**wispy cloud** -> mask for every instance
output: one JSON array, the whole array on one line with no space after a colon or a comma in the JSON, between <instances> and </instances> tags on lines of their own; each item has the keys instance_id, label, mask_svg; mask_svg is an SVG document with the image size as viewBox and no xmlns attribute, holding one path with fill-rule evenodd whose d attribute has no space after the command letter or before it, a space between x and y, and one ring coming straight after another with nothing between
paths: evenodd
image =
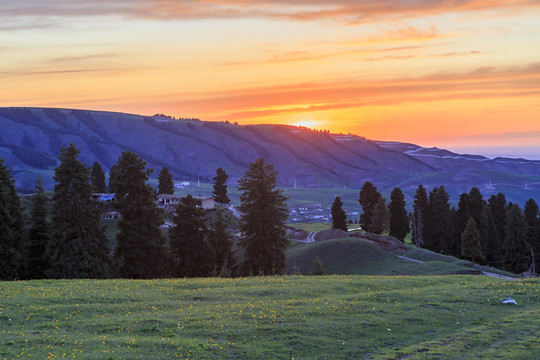
<instances>
[{"instance_id":1,"label":"wispy cloud","mask_svg":"<svg viewBox=\"0 0 540 360\"><path fill-rule=\"evenodd\" d=\"M434 14L479 11L491 10L515 12L517 10L525 11L530 8L540 7L540 2L533 0L438 0L406 0L402 1L388 0L337 0L333 1L313 0L206 0L202 1L182 0L82 0L78 1L58 0L4 0L0 6L1 17L38 16L44 17L53 16L101 16L116 15L130 17L153 19L192 19L225 18L268 18L305 21L320 20L339 20L354 24L382 18L415 17Z\"/></svg>"},{"instance_id":2,"label":"wispy cloud","mask_svg":"<svg viewBox=\"0 0 540 360\"><path fill-rule=\"evenodd\" d=\"M248 88L226 93L219 93L186 101L167 103L194 112L200 112L208 108L214 109L228 119L245 119L256 117L359 107L445 100L500 98L531 96L540 96L540 63L523 67L503 68L481 68L467 73L439 73L423 77L397 78L391 80L373 81L358 79L346 79L325 83L304 83L285 86L279 85L268 87Z\"/></svg>"}]
</instances>

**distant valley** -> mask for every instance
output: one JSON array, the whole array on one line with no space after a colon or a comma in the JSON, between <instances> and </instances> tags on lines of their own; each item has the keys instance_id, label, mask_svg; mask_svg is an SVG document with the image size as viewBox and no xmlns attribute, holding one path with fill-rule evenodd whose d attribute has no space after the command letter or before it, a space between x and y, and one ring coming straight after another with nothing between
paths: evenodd
<instances>
[{"instance_id":1,"label":"distant valley","mask_svg":"<svg viewBox=\"0 0 540 360\"><path fill-rule=\"evenodd\" d=\"M479 187L485 198L494 193L503 192L509 201L521 203L530 198L540 198L540 162L523 159L496 158L492 159L476 155L457 154L443 149L422 147L408 143L375 141L351 134L337 134L283 125L238 125L225 122L208 122L195 119L176 119L164 116L144 116L122 113L46 108L13 108L0 108L0 157L12 168L17 187L22 191L33 189L37 173L43 174L45 187L51 189L54 183L52 177L60 148L72 142L82 149L81 160L90 165L97 160L107 170L114 164L122 151L130 150L139 154L157 174L162 166L168 166L176 180L211 182L216 168L221 167L228 171L230 185L235 186L237 179L243 175L249 163L260 157L273 164L278 173L278 185L287 188L345 188L360 189L364 181L369 180L385 193L389 193L394 186L399 186L407 194L411 195L420 183L428 188L445 185L453 201L473 186Z\"/></svg>"}]
</instances>

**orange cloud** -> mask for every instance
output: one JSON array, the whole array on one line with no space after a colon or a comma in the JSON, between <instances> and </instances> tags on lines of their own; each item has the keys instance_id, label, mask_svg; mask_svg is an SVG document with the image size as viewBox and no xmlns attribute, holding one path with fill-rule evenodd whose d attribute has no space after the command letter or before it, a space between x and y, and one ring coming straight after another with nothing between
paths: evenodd
<instances>
[{"instance_id":1,"label":"orange cloud","mask_svg":"<svg viewBox=\"0 0 540 360\"><path fill-rule=\"evenodd\" d=\"M525 96L540 95L540 63L528 66L500 69L486 67L465 73L440 73L423 77L399 78L381 81L368 81L357 79L348 79L326 83L309 83L253 88L217 93L209 97L202 97L184 101L163 103L166 108L180 108L192 113L201 113L211 111L215 116L225 119L236 120L275 115L361 107L417 102L448 100L520 97Z\"/></svg>"}]
</instances>

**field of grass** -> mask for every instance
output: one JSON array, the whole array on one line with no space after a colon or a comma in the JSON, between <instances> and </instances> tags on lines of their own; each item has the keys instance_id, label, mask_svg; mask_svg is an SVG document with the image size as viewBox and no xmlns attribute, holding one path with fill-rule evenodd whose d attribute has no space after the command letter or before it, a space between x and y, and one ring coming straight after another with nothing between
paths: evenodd
<instances>
[{"instance_id":1,"label":"field of grass","mask_svg":"<svg viewBox=\"0 0 540 360\"><path fill-rule=\"evenodd\" d=\"M540 280L504 280L480 276L385 277L355 276L284 276L229 279L212 278L138 281L130 280L59 280L16 282L0 282L0 358L58 359L63 358L102 359L164 359L168 358L209 359L223 358L244 359L274 358L279 359L382 359L538 359L540 310ZM511 295L519 306L504 305L499 300Z\"/></svg>"}]
</instances>

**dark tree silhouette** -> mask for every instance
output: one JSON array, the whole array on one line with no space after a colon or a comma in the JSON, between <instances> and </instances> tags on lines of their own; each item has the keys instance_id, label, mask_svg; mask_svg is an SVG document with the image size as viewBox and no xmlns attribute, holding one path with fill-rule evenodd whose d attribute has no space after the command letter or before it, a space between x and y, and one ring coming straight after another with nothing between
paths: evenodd
<instances>
[{"instance_id":1,"label":"dark tree silhouette","mask_svg":"<svg viewBox=\"0 0 540 360\"><path fill-rule=\"evenodd\" d=\"M409 221L406 209L405 208L406 205L403 193L399 187L395 187L392 191L388 207L389 213L389 235L394 237L404 242L404 238L408 233L410 229L409 226Z\"/></svg>"},{"instance_id":2,"label":"dark tree silhouette","mask_svg":"<svg viewBox=\"0 0 540 360\"><path fill-rule=\"evenodd\" d=\"M334 201L331 208L332 224L332 228L339 229L344 231L348 231L346 219L346 213L342 208L343 202L339 196L337 196Z\"/></svg>"},{"instance_id":3,"label":"dark tree silhouette","mask_svg":"<svg viewBox=\"0 0 540 360\"><path fill-rule=\"evenodd\" d=\"M24 251L24 220L20 200L17 194L11 172L4 165L3 159L0 158L0 280L12 280L24 277L23 271Z\"/></svg>"},{"instance_id":4,"label":"dark tree silhouette","mask_svg":"<svg viewBox=\"0 0 540 360\"><path fill-rule=\"evenodd\" d=\"M524 216L518 204L509 203L507 207L506 236L503 246L503 262L505 270L506 270L516 273L520 273L527 270L531 262L530 251L530 247L527 241L527 227Z\"/></svg>"},{"instance_id":5,"label":"dark tree silhouette","mask_svg":"<svg viewBox=\"0 0 540 360\"><path fill-rule=\"evenodd\" d=\"M111 189L115 194L114 206L120 213L122 217L118 225L120 230L116 236L117 242L114 255L120 277L132 278L152 278L166 276L169 269L169 252L165 246L166 240L159 227L163 224L163 210L157 207L155 200L155 193L151 186L146 183L153 169L146 169L146 163L136 154L126 150L120 156L116 164L111 168L110 175L111 179L110 183Z\"/></svg>"},{"instance_id":6,"label":"dark tree silhouette","mask_svg":"<svg viewBox=\"0 0 540 360\"><path fill-rule=\"evenodd\" d=\"M48 199L44 192L41 175L39 175L35 186L36 192L32 197L29 238L28 255L28 277L31 279L40 279L45 278L45 273L47 266L46 246L49 241L49 230L50 226L47 220L47 205Z\"/></svg>"},{"instance_id":7,"label":"dark tree silhouette","mask_svg":"<svg viewBox=\"0 0 540 360\"><path fill-rule=\"evenodd\" d=\"M474 263L478 260L483 258L480 234L477 228L476 223L473 218L469 218L466 226L464 231L461 236L461 253L463 257L470 260Z\"/></svg>"},{"instance_id":8,"label":"dark tree silhouette","mask_svg":"<svg viewBox=\"0 0 540 360\"><path fill-rule=\"evenodd\" d=\"M214 182L214 190L212 194L214 195L214 199L217 203L224 204L229 204L230 200L227 194L227 185L224 184L228 181L228 176L223 168L217 168L216 171L216 176L213 178Z\"/></svg>"},{"instance_id":9,"label":"dark tree silhouette","mask_svg":"<svg viewBox=\"0 0 540 360\"><path fill-rule=\"evenodd\" d=\"M215 257L214 250L206 238L207 230L204 220L204 210L197 206L197 201L190 194L183 198L177 207L174 219L175 226L170 229L169 239L172 255L175 262L173 275L177 277L203 277L208 276L215 267Z\"/></svg>"},{"instance_id":10,"label":"dark tree silhouette","mask_svg":"<svg viewBox=\"0 0 540 360\"><path fill-rule=\"evenodd\" d=\"M164 166L161 170L158 176L158 194L174 194L174 185L173 178L168 167Z\"/></svg>"},{"instance_id":11,"label":"dark tree silhouette","mask_svg":"<svg viewBox=\"0 0 540 360\"><path fill-rule=\"evenodd\" d=\"M94 191L98 193L105 193L107 190L107 188L105 180L105 174L100 164L97 161L93 163L91 170L91 177L90 175L91 182L94 187Z\"/></svg>"},{"instance_id":12,"label":"dark tree silhouette","mask_svg":"<svg viewBox=\"0 0 540 360\"><path fill-rule=\"evenodd\" d=\"M366 181L363 185L360 191L359 198L359 202L362 207L363 212L360 216L360 224L365 231L372 232L372 221L373 211L377 203L381 197L381 194L378 192L376 187L370 182Z\"/></svg>"},{"instance_id":13,"label":"dark tree silhouette","mask_svg":"<svg viewBox=\"0 0 540 360\"><path fill-rule=\"evenodd\" d=\"M47 249L49 265L46 275L53 278L103 278L111 275L111 262L108 241L100 224L101 212L98 203L92 200L91 196L94 189L89 180L90 171L78 158L81 151L72 143L67 147L62 147L59 156L60 164L55 170L54 179L56 183L53 198L54 203L51 212L51 234Z\"/></svg>"},{"instance_id":14,"label":"dark tree silhouette","mask_svg":"<svg viewBox=\"0 0 540 360\"><path fill-rule=\"evenodd\" d=\"M271 164L266 164L264 159L260 158L250 165L245 175L239 181L239 190L243 192L240 198L241 202L239 209L243 214L241 225L243 236L240 240L240 245L244 252L244 258L242 266L245 273L268 274L281 274L285 266L285 253L288 243L284 228L284 224L288 216L288 210L285 202L287 198L283 195L283 190L276 188L276 181L277 173Z\"/></svg>"}]
</instances>

